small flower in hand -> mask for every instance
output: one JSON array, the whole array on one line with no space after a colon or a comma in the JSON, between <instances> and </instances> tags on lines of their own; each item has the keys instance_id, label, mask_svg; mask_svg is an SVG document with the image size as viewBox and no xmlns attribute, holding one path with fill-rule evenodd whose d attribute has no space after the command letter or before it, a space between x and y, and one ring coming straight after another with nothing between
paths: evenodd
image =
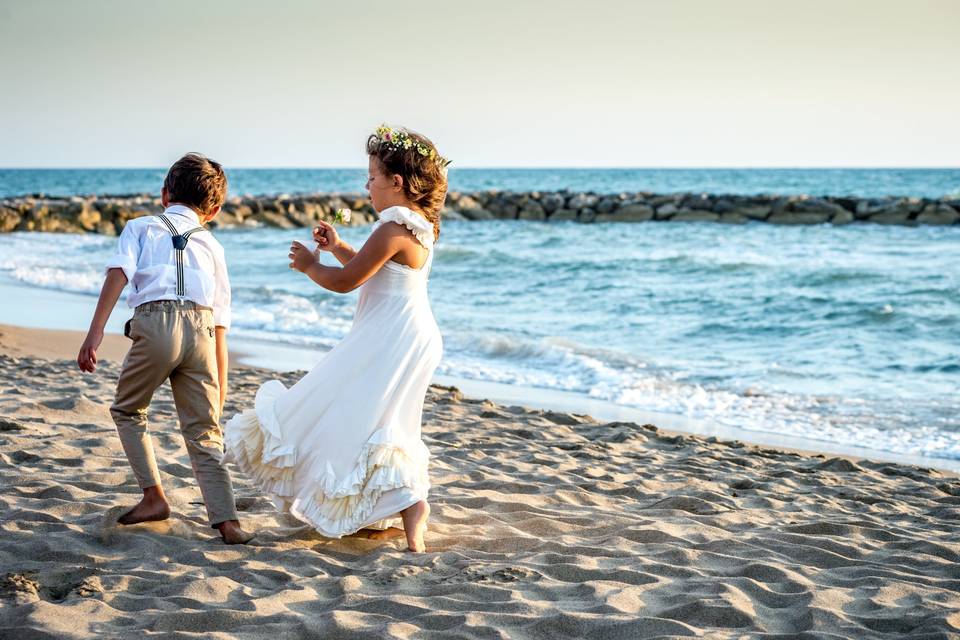
<instances>
[{"instance_id":1,"label":"small flower in hand","mask_svg":"<svg viewBox=\"0 0 960 640\"><path fill-rule=\"evenodd\" d=\"M351 218L352 212L349 208L345 209L337 209L334 218L334 222L340 224L348 224Z\"/></svg>"},{"instance_id":2,"label":"small flower in hand","mask_svg":"<svg viewBox=\"0 0 960 640\"><path fill-rule=\"evenodd\" d=\"M313 239L317 244L318 249L326 251L334 251L340 242L339 236L333 225L323 221L319 221L317 226L313 229Z\"/></svg>"},{"instance_id":3,"label":"small flower in hand","mask_svg":"<svg viewBox=\"0 0 960 640\"><path fill-rule=\"evenodd\" d=\"M318 261L318 252L312 251L298 241L292 242L288 256L291 261L289 265L290 268L303 272Z\"/></svg>"}]
</instances>

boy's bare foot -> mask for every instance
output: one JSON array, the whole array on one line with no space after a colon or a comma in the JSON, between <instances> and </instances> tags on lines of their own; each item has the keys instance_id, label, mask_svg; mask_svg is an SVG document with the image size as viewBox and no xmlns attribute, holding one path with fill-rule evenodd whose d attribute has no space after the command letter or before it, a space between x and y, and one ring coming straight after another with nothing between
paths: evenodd
<instances>
[{"instance_id":1,"label":"boy's bare foot","mask_svg":"<svg viewBox=\"0 0 960 640\"><path fill-rule=\"evenodd\" d=\"M228 520L214 526L218 529L224 542L229 545L238 544L245 544L254 538L255 534L243 530L237 520Z\"/></svg>"},{"instance_id":2,"label":"boy's bare foot","mask_svg":"<svg viewBox=\"0 0 960 640\"><path fill-rule=\"evenodd\" d=\"M424 536L426 532L430 508L426 500L422 500L401 512L401 514L409 550L415 552L425 552Z\"/></svg>"},{"instance_id":3,"label":"boy's bare foot","mask_svg":"<svg viewBox=\"0 0 960 640\"><path fill-rule=\"evenodd\" d=\"M144 496L140 502L132 509L123 514L118 519L119 524L130 525L143 522L160 521L167 519L170 515L170 508L161 488L157 487L150 487L144 490Z\"/></svg>"},{"instance_id":4,"label":"boy's bare foot","mask_svg":"<svg viewBox=\"0 0 960 640\"><path fill-rule=\"evenodd\" d=\"M364 529L360 531L367 533L367 539L378 540L386 540L401 537L405 534L404 530L396 527L390 527L384 530L372 529Z\"/></svg>"}]
</instances>

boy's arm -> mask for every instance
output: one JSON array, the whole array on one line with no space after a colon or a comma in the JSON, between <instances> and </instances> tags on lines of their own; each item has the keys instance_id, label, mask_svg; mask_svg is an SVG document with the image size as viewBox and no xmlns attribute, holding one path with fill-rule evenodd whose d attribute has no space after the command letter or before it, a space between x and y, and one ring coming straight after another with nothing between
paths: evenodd
<instances>
[{"instance_id":1,"label":"boy's arm","mask_svg":"<svg viewBox=\"0 0 960 640\"><path fill-rule=\"evenodd\" d=\"M231 320L231 301L232 295L225 256L221 248L215 255L215 287L213 307L213 311L215 330L217 373L219 384L219 413L222 414L228 390L228 373L229 359L226 335L229 329Z\"/></svg>"},{"instance_id":2,"label":"boy's arm","mask_svg":"<svg viewBox=\"0 0 960 640\"><path fill-rule=\"evenodd\" d=\"M229 358L226 335L226 328L222 326L215 326L216 346L216 356L219 386L219 412L221 416L227 395Z\"/></svg>"},{"instance_id":3,"label":"boy's arm","mask_svg":"<svg viewBox=\"0 0 960 640\"><path fill-rule=\"evenodd\" d=\"M90 372L95 372L97 362L96 351L99 347L103 339L105 325L123 290L127 283L127 278L122 268L110 268L101 290L96 309L85 340L78 355L77 362L81 371Z\"/></svg>"}]
</instances>

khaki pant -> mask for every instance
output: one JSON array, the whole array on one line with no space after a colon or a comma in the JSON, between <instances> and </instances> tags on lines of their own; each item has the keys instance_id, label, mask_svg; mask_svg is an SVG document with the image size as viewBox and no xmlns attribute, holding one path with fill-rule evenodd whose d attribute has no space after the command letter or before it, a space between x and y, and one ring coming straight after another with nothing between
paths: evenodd
<instances>
[{"instance_id":1,"label":"khaki pant","mask_svg":"<svg viewBox=\"0 0 960 640\"><path fill-rule=\"evenodd\" d=\"M223 461L223 434L219 424L219 395L213 315L211 310L188 301L156 301L137 306L127 332L133 343L124 361L111 411L125 452L141 489L160 485L160 478L150 437L147 431L147 410L155 390L169 378L184 440L205 504L211 526L237 518L231 482Z\"/></svg>"}]
</instances>

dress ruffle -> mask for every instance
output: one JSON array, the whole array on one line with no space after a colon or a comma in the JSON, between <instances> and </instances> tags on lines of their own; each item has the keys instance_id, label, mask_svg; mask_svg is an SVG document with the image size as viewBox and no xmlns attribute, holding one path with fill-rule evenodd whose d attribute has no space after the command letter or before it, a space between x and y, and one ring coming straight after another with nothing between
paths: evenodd
<instances>
[{"instance_id":1,"label":"dress ruffle","mask_svg":"<svg viewBox=\"0 0 960 640\"><path fill-rule=\"evenodd\" d=\"M308 523L325 536L338 538L356 531L371 522L370 518L377 501L385 491L406 488L417 495L426 497L429 488L428 466L429 452L421 441L404 441L388 426L376 430L362 447L352 471L339 478L327 460L322 471L298 493L294 489L295 453L288 447L281 447L281 432L274 408L277 397L286 390L280 381L273 380L264 384L257 393L254 408L236 415L228 421L225 431L225 444L228 460L235 462L242 471L253 479L261 490L290 505L291 514Z\"/></svg>"},{"instance_id":2,"label":"dress ruffle","mask_svg":"<svg viewBox=\"0 0 960 640\"><path fill-rule=\"evenodd\" d=\"M409 229L423 246L428 249L432 248L434 241L434 229L433 224L428 221L422 216L403 206L393 206L384 210L379 213L379 220L382 222L390 221L395 222Z\"/></svg>"}]
</instances>

